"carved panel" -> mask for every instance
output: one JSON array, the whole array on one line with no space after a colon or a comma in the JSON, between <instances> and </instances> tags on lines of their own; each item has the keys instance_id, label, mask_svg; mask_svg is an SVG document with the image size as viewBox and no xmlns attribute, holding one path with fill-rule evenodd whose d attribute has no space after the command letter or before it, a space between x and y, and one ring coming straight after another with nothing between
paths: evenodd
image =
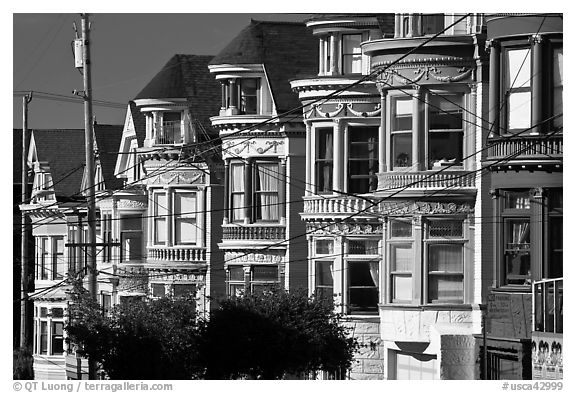
<instances>
[{"instance_id":1,"label":"carved panel","mask_svg":"<svg viewBox=\"0 0 576 393\"><path fill-rule=\"evenodd\" d=\"M355 234L359 235L382 234L382 224L370 224L348 223L332 223L328 224L319 222L313 222L311 223L307 223L307 232L316 235L351 235Z\"/></svg>"},{"instance_id":2,"label":"carved panel","mask_svg":"<svg viewBox=\"0 0 576 393\"><path fill-rule=\"evenodd\" d=\"M171 170L168 172L159 174L150 178L147 184L204 184L206 175L204 172L196 170L184 171Z\"/></svg>"},{"instance_id":3,"label":"carved panel","mask_svg":"<svg viewBox=\"0 0 576 393\"><path fill-rule=\"evenodd\" d=\"M281 263L283 258L284 252L250 252L250 253L234 251L225 251L225 263L239 263Z\"/></svg>"},{"instance_id":4,"label":"carved panel","mask_svg":"<svg viewBox=\"0 0 576 393\"><path fill-rule=\"evenodd\" d=\"M223 144L222 155L223 153L223 158L232 158L240 156L253 156L257 154L268 155L285 155L285 144L283 140L278 138L274 138L259 137L249 140L239 139L229 140Z\"/></svg>"}]
</instances>

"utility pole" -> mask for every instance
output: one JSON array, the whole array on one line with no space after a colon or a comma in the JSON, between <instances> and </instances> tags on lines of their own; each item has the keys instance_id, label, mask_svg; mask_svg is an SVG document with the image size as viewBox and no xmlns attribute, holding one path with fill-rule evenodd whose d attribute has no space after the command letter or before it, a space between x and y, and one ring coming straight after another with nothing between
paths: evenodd
<instances>
[{"instance_id":1,"label":"utility pole","mask_svg":"<svg viewBox=\"0 0 576 393\"><path fill-rule=\"evenodd\" d=\"M93 300L97 301L96 260L96 216L95 212L94 167L94 137L92 115L91 61L90 60L90 28L89 15L85 12L82 16L81 28L82 34L82 64L84 88L83 94L84 102L85 142L85 157L86 194L88 211L87 216L87 234L88 236L86 249L87 253L88 275L88 288L90 296ZM90 358L88 359L89 373L89 379L96 379L96 362Z\"/></svg>"},{"instance_id":2,"label":"utility pole","mask_svg":"<svg viewBox=\"0 0 576 393\"><path fill-rule=\"evenodd\" d=\"M28 247L28 230L26 213L22 210L21 215L21 305L20 309L21 313L20 332L20 347L24 348L28 347L28 338L31 332L31 320L29 320L29 290ZM27 187L28 183L27 168L27 145L28 105L32 99L32 91L30 94L22 96L23 111L22 134L22 169L21 180L22 184L21 191L21 198L22 204L27 203Z\"/></svg>"}]
</instances>

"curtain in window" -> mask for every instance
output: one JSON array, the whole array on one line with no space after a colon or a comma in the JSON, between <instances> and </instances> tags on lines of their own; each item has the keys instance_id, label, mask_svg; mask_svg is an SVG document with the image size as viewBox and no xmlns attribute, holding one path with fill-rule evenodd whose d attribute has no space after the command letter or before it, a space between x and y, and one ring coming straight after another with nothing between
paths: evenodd
<instances>
[{"instance_id":1,"label":"curtain in window","mask_svg":"<svg viewBox=\"0 0 576 393\"><path fill-rule=\"evenodd\" d=\"M277 221L279 218L278 212L279 212L278 200L279 174L278 164L257 164L257 174L255 191L256 191L256 199L257 218L266 221Z\"/></svg>"},{"instance_id":2,"label":"curtain in window","mask_svg":"<svg viewBox=\"0 0 576 393\"><path fill-rule=\"evenodd\" d=\"M523 244L530 244L530 226L529 222L512 222L511 232L512 230L511 236L512 244L516 246Z\"/></svg>"},{"instance_id":3,"label":"curtain in window","mask_svg":"<svg viewBox=\"0 0 576 393\"><path fill-rule=\"evenodd\" d=\"M375 287L378 287L379 268L379 264L376 260L376 262L369 262L369 269L371 278L373 283Z\"/></svg>"},{"instance_id":4,"label":"curtain in window","mask_svg":"<svg viewBox=\"0 0 576 393\"><path fill-rule=\"evenodd\" d=\"M321 133L320 144L319 158L321 162L319 163L320 167L319 169L321 178L318 183L320 192L332 192L332 173L333 151L333 135L331 129L330 131Z\"/></svg>"},{"instance_id":5,"label":"curtain in window","mask_svg":"<svg viewBox=\"0 0 576 393\"><path fill-rule=\"evenodd\" d=\"M441 245L429 245L429 270L432 271L457 272L463 272L462 253L462 245L458 244L445 244Z\"/></svg>"},{"instance_id":6,"label":"curtain in window","mask_svg":"<svg viewBox=\"0 0 576 393\"><path fill-rule=\"evenodd\" d=\"M232 221L238 221L244 219L244 167L241 165L231 165L231 188L232 198L231 202L232 216Z\"/></svg>"}]
</instances>

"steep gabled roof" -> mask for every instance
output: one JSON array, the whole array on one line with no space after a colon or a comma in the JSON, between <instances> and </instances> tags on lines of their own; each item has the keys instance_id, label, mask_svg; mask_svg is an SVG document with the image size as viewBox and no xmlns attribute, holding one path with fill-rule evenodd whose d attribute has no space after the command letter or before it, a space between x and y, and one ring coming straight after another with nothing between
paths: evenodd
<instances>
[{"instance_id":1,"label":"steep gabled roof","mask_svg":"<svg viewBox=\"0 0 576 393\"><path fill-rule=\"evenodd\" d=\"M317 39L313 37L311 30L307 29L304 23L292 22L276 22L251 20L250 24L245 28L211 61L209 65L232 64L264 64L278 113L284 112L300 105L298 95L292 92L289 81L301 77L318 74L318 44Z\"/></svg>"},{"instance_id":2,"label":"steep gabled roof","mask_svg":"<svg viewBox=\"0 0 576 393\"><path fill-rule=\"evenodd\" d=\"M32 134L38 161L45 162L49 164L57 200L63 201L67 200L72 196L79 197L83 173L85 158L84 129L52 129L50 130L34 130Z\"/></svg>"},{"instance_id":3,"label":"steep gabled roof","mask_svg":"<svg viewBox=\"0 0 576 393\"><path fill-rule=\"evenodd\" d=\"M221 86L209 72L208 65L213 56L203 55L193 55L175 54L162 69L144 88L134 99L156 99L185 98L188 102L191 109L192 116L201 122L206 127L210 126L209 118L219 113L221 102Z\"/></svg>"},{"instance_id":4,"label":"steep gabled roof","mask_svg":"<svg viewBox=\"0 0 576 393\"><path fill-rule=\"evenodd\" d=\"M105 187L108 190L114 190L120 188L123 182L114 176L114 170L123 130L123 126L119 125L104 125L94 124L95 143L98 150L98 155L102 169L102 173L104 181Z\"/></svg>"}]
</instances>

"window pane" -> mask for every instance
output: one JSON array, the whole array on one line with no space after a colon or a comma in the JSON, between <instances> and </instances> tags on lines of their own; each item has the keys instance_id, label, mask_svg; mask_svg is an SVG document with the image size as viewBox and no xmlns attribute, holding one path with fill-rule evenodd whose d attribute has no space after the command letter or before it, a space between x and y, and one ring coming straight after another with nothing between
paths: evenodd
<instances>
[{"instance_id":1,"label":"window pane","mask_svg":"<svg viewBox=\"0 0 576 393\"><path fill-rule=\"evenodd\" d=\"M393 160L392 164L394 168L410 167L412 164L411 156L412 156L412 133L406 133L404 134L392 134L392 152Z\"/></svg>"},{"instance_id":2,"label":"window pane","mask_svg":"<svg viewBox=\"0 0 576 393\"><path fill-rule=\"evenodd\" d=\"M530 49L519 49L517 50L510 50L507 52L508 56L508 72L507 79L508 83L507 87L509 88L530 87L531 75L531 66Z\"/></svg>"},{"instance_id":3,"label":"window pane","mask_svg":"<svg viewBox=\"0 0 576 393\"><path fill-rule=\"evenodd\" d=\"M195 244L197 240L197 225L195 219L188 218L184 219L175 219L175 244Z\"/></svg>"},{"instance_id":4,"label":"window pane","mask_svg":"<svg viewBox=\"0 0 576 393\"><path fill-rule=\"evenodd\" d=\"M40 354L47 354L48 346L48 327L47 322L41 320L40 325Z\"/></svg>"},{"instance_id":5,"label":"window pane","mask_svg":"<svg viewBox=\"0 0 576 393\"><path fill-rule=\"evenodd\" d=\"M280 180L279 167L277 163L259 163L255 165L255 177L254 181L255 199L255 210L256 220L271 221L277 221L279 218L278 193L279 184Z\"/></svg>"},{"instance_id":6,"label":"window pane","mask_svg":"<svg viewBox=\"0 0 576 393\"><path fill-rule=\"evenodd\" d=\"M436 34L444 30L444 14L426 14L422 16L422 31L423 35L431 35Z\"/></svg>"},{"instance_id":7,"label":"window pane","mask_svg":"<svg viewBox=\"0 0 576 393\"><path fill-rule=\"evenodd\" d=\"M458 165L462 163L463 153L463 132L431 132L429 135L429 154L430 168L440 168L445 166Z\"/></svg>"},{"instance_id":8,"label":"window pane","mask_svg":"<svg viewBox=\"0 0 576 393\"><path fill-rule=\"evenodd\" d=\"M428 260L429 272L456 272L463 273L463 246L460 244L430 244L428 248Z\"/></svg>"},{"instance_id":9,"label":"window pane","mask_svg":"<svg viewBox=\"0 0 576 393\"><path fill-rule=\"evenodd\" d=\"M121 231L125 231L129 230L140 231L142 230L142 220L141 216L137 215L122 215L120 221L120 227Z\"/></svg>"},{"instance_id":10,"label":"window pane","mask_svg":"<svg viewBox=\"0 0 576 393\"><path fill-rule=\"evenodd\" d=\"M228 271L229 269L229 280L232 281L244 281L244 268L241 266L229 266Z\"/></svg>"},{"instance_id":11,"label":"window pane","mask_svg":"<svg viewBox=\"0 0 576 393\"><path fill-rule=\"evenodd\" d=\"M391 220L390 223L391 233L391 237L412 237L412 224L410 221L396 220Z\"/></svg>"},{"instance_id":12,"label":"window pane","mask_svg":"<svg viewBox=\"0 0 576 393\"><path fill-rule=\"evenodd\" d=\"M167 228L166 223L166 219L164 218L158 218L154 219L154 225L155 243L160 244L162 244L166 242L166 232Z\"/></svg>"},{"instance_id":13,"label":"window pane","mask_svg":"<svg viewBox=\"0 0 576 393\"><path fill-rule=\"evenodd\" d=\"M510 93L508 99L508 129L520 129L529 128L531 125L531 92L518 92Z\"/></svg>"},{"instance_id":14,"label":"window pane","mask_svg":"<svg viewBox=\"0 0 576 393\"><path fill-rule=\"evenodd\" d=\"M257 103L258 81L255 79L246 78L248 79L241 79L240 84L241 93L240 108L241 112L245 114L257 114Z\"/></svg>"},{"instance_id":15,"label":"window pane","mask_svg":"<svg viewBox=\"0 0 576 393\"><path fill-rule=\"evenodd\" d=\"M531 281L530 273L530 221L527 217L520 219L507 220L505 223L505 254L504 256L505 262L506 284L523 285L529 285Z\"/></svg>"},{"instance_id":16,"label":"window pane","mask_svg":"<svg viewBox=\"0 0 576 393\"><path fill-rule=\"evenodd\" d=\"M459 220L429 220L428 223L428 237L433 238L438 238L463 237L463 221Z\"/></svg>"},{"instance_id":17,"label":"window pane","mask_svg":"<svg viewBox=\"0 0 576 393\"><path fill-rule=\"evenodd\" d=\"M64 350L64 343L63 332L64 322L52 322L52 340L51 347L52 355L59 355L63 354Z\"/></svg>"},{"instance_id":18,"label":"window pane","mask_svg":"<svg viewBox=\"0 0 576 393\"><path fill-rule=\"evenodd\" d=\"M230 177L231 203L232 221L239 221L243 220L244 216L244 185L245 181L244 176L244 166L236 164L230 166Z\"/></svg>"},{"instance_id":19,"label":"window pane","mask_svg":"<svg viewBox=\"0 0 576 393\"><path fill-rule=\"evenodd\" d=\"M530 209L530 194L529 190L519 190L515 191L504 191L505 204L505 208L516 209Z\"/></svg>"},{"instance_id":20,"label":"window pane","mask_svg":"<svg viewBox=\"0 0 576 393\"><path fill-rule=\"evenodd\" d=\"M429 302L463 303L463 280L462 276L453 276L431 275L429 278L429 286L428 290L429 298L428 297Z\"/></svg>"},{"instance_id":21,"label":"window pane","mask_svg":"<svg viewBox=\"0 0 576 393\"><path fill-rule=\"evenodd\" d=\"M553 115L563 114L563 48L558 48L553 51ZM553 122L554 128L560 128L563 124L563 118L564 117L560 116L554 119Z\"/></svg>"},{"instance_id":22,"label":"window pane","mask_svg":"<svg viewBox=\"0 0 576 393\"><path fill-rule=\"evenodd\" d=\"M323 239L321 240L316 240L316 254L333 254L334 250L334 245L333 240Z\"/></svg>"},{"instance_id":23,"label":"window pane","mask_svg":"<svg viewBox=\"0 0 576 393\"><path fill-rule=\"evenodd\" d=\"M406 99L398 99L394 101L393 112L393 131L405 131L412 130L412 117L413 103L411 98Z\"/></svg>"},{"instance_id":24,"label":"window pane","mask_svg":"<svg viewBox=\"0 0 576 393\"><path fill-rule=\"evenodd\" d=\"M563 277L563 217L551 217L549 221L549 249L550 251L548 267L545 278L559 278Z\"/></svg>"},{"instance_id":25,"label":"window pane","mask_svg":"<svg viewBox=\"0 0 576 393\"><path fill-rule=\"evenodd\" d=\"M332 192L332 180L333 148L333 133L332 129L322 129L318 131L317 147L316 156L317 156L316 163L316 182L317 192Z\"/></svg>"},{"instance_id":26,"label":"window pane","mask_svg":"<svg viewBox=\"0 0 576 393\"><path fill-rule=\"evenodd\" d=\"M196 290L196 285L194 284L174 284L173 289L174 297L182 297L193 296Z\"/></svg>"},{"instance_id":27,"label":"window pane","mask_svg":"<svg viewBox=\"0 0 576 393\"><path fill-rule=\"evenodd\" d=\"M412 300L412 275L398 275L394 274L392 277L392 301L399 301L408 302Z\"/></svg>"},{"instance_id":28,"label":"window pane","mask_svg":"<svg viewBox=\"0 0 576 393\"><path fill-rule=\"evenodd\" d=\"M414 258L412 250L412 247L409 243L404 245L391 245L391 271L396 272L412 272L413 268L413 262Z\"/></svg>"},{"instance_id":29,"label":"window pane","mask_svg":"<svg viewBox=\"0 0 576 393\"><path fill-rule=\"evenodd\" d=\"M378 158L378 127L349 127L349 133L348 154L349 158L348 173L348 192L357 193L364 193L375 190L377 186Z\"/></svg>"},{"instance_id":30,"label":"window pane","mask_svg":"<svg viewBox=\"0 0 576 393\"><path fill-rule=\"evenodd\" d=\"M351 73L361 73L361 64L362 64L360 44L362 39L360 34L346 34L342 36L342 65L344 74Z\"/></svg>"},{"instance_id":31,"label":"window pane","mask_svg":"<svg viewBox=\"0 0 576 393\"><path fill-rule=\"evenodd\" d=\"M278 270L277 266L253 266L253 281L278 281Z\"/></svg>"},{"instance_id":32,"label":"window pane","mask_svg":"<svg viewBox=\"0 0 576 393\"><path fill-rule=\"evenodd\" d=\"M152 283L151 286L152 292L152 296L157 297L164 297L166 294L165 284L156 283Z\"/></svg>"},{"instance_id":33,"label":"window pane","mask_svg":"<svg viewBox=\"0 0 576 393\"><path fill-rule=\"evenodd\" d=\"M63 308L52 308L51 311L52 317L55 318L63 318L64 315Z\"/></svg>"},{"instance_id":34,"label":"window pane","mask_svg":"<svg viewBox=\"0 0 576 393\"><path fill-rule=\"evenodd\" d=\"M428 108L429 114L429 130L443 130L447 129L458 130L462 130L462 96L447 95L449 96L430 95Z\"/></svg>"},{"instance_id":35,"label":"window pane","mask_svg":"<svg viewBox=\"0 0 576 393\"><path fill-rule=\"evenodd\" d=\"M396 355L396 364L395 371L397 380L433 380L437 379L436 366L436 356L432 355L405 353L398 352Z\"/></svg>"},{"instance_id":36,"label":"window pane","mask_svg":"<svg viewBox=\"0 0 576 393\"><path fill-rule=\"evenodd\" d=\"M154 211L155 215L164 215L164 216L168 214L167 205L167 197L165 193L154 193Z\"/></svg>"},{"instance_id":37,"label":"window pane","mask_svg":"<svg viewBox=\"0 0 576 393\"><path fill-rule=\"evenodd\" d=\"M352 255L360 255L379 254L379 240L348 240L348 253Z\"/></svg>"},{"instance_id":38,"label":"window pane","mask_svg":"<svg viewBox=\"0 0 576 393\"><path fill-rule=\"evenodd\" d=\"M317 261L315 274L316 280L315 288L316 292L315 293L317 297L323 299L332 300L333 296L333 263L330 261Z\"/></svg>"},{"instance_id":39,"label":"window pane","mask_svg":"<svg viewBox=\"0 0 576 393\"><path fill-rule=\"evenodd\" d=\"M349 306L351 311L376 311L378 302L378 262L356 262L348 261L348 284Z\"/></svg>"}]
</instances>

